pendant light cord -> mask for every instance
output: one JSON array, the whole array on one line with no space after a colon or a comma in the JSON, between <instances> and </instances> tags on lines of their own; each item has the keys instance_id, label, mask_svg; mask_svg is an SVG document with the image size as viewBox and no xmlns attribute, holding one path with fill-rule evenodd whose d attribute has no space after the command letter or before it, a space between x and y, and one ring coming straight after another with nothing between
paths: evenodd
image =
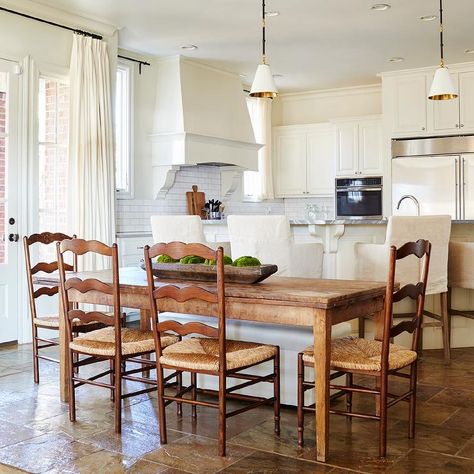
<instances>
[{"instance_id":1,"label":"pendant light cord","mask_svg":"<svg viewBox=\"0 0 474 474\"><path fill-rule=\"evenodd\" d=\"M265 0L262 0L262 63L266 65L266 35L265 37L266 31L266 17L265 4Z\"/></svg>"},{"instance_id":2,"label":"pendant light cord","mask_svg":"<svg viewBox=\"0 0 474 474\"><path fill-rule=\"evenodd\" d=\"M443 31L443 9L442 0L440 0L440 11L439 9L440 15L440 62L440 66L444 68L444 52Z\"/></svg>"}]
</instances>

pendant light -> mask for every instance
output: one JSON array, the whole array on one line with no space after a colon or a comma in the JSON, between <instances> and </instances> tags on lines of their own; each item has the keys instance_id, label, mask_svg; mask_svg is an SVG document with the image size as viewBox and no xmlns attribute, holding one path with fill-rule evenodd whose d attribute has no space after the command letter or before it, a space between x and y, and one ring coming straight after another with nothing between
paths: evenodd
<instances>
[{"instance_id":1,"label":"pendant light","mask_svg":"<svg viewBox=\"0 0 474 474\"><path fill-rule=\"evenodd\" d=\"M458 96L451 79L449 71L444 62L443 24L443 9L442 0L440 0L440 8L439 12L440 26L440 67L436 70L434 78L430 89L428 98L432 100L448 100L457 98Z\"/></svg>"},{"instance_id":2,"label":"pendant light","mask_svg":"<svg viewBox=\"0 0 474 474\"><path fill-rule=\"evenodd\" d=\"M266 64L266 55L265 46L266 40L265 36L266 22L265 0L262 0L262 63L258 66L251 89L250 94L251 97L268 98L272 98L276 97L278 93L271 70L268 64Z\"/></svg>"}]
</instances>

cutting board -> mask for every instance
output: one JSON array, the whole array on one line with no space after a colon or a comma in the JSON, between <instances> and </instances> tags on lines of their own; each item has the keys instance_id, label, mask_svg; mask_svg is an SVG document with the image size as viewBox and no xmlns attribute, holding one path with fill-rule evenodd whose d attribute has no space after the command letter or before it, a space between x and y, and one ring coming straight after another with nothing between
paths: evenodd
<instances>
[{"instance_id":1,"label":"cutting board","mask_svg":"<svg viewBox=\"0 0 474 474\"><path fill-rule=\"evenodd\" d=\"M206 218L206 214L203 210L205 205L205 193L198 191L198 186L193 184L191 192L186 192L186 197L188 213L190 215L197 215L202 218Z\"/></svg>"}]
</instances>

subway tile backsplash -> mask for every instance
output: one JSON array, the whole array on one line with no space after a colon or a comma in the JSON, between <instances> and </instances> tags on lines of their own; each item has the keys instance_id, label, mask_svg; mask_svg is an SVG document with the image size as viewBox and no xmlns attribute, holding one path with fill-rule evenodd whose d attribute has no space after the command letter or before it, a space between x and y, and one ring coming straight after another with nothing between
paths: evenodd
<instances>
[{"instance_id":1,"label":"subway tile backsplash","mask_svg":"<svg viewBox=\"0 0 474 474\"><path fill-rule=\"evenodd\" d=\"M197 185L199 190L205 192L207 199L221 199L221 177L219 168L211 166L201 166L197 167L185 167L177 172L175 183L164 199L148 200L125 199L117 201L116 212L116 233L141 232L151 232L150 223L150 216L158 214L187 214L186 199L186 191L192 191L192 185ZM239 196L235 195L225 202L225 214L257 214L261 215L276 214L285 214L290 219L307 217L307 204L316 204L319 209L326 210L330 219L334 214L334 200L330 198L301 198L281 199L259 202L242 202Z\"/></svg>"}]
</instances>

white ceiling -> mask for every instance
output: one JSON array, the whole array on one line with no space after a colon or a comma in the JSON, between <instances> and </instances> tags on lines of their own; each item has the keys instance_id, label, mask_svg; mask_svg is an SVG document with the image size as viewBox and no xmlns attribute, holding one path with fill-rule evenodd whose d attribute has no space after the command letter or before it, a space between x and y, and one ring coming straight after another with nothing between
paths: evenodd
<instances>
[{"instance_id":1,"label":"white ceiling","mask_svg":"<svg viewBox=\"0 0 474 474\"><path fill-rule=\"evenodd\" d=\"M309 90L377 83L376 73L383 71L436 65L438 61L438 21L423 22L418 19L421 15L437 14L438 0L381 0L391 4L392 8L386 11L371 11L370 6L380 0L267 0L267 11L278 10L282 15L267 19L268 59L274 73L283 74L276 82L281 91ZM199 50L183 54L220 68L248 75L245 82L251 82L256 66L260 59L261 0L35 0L41 3L118 26L120 30L120 44L122 48L157 56L166 56L181 53L180 44L198 44ZM446 56L448 63L474 61L474 55L465 54L464 49L474 48L474 31L472 27L474 0L444 0ZM395 56L405 57L403 63L389 63L388 59Z\"/></svg>"}]
</instances>

